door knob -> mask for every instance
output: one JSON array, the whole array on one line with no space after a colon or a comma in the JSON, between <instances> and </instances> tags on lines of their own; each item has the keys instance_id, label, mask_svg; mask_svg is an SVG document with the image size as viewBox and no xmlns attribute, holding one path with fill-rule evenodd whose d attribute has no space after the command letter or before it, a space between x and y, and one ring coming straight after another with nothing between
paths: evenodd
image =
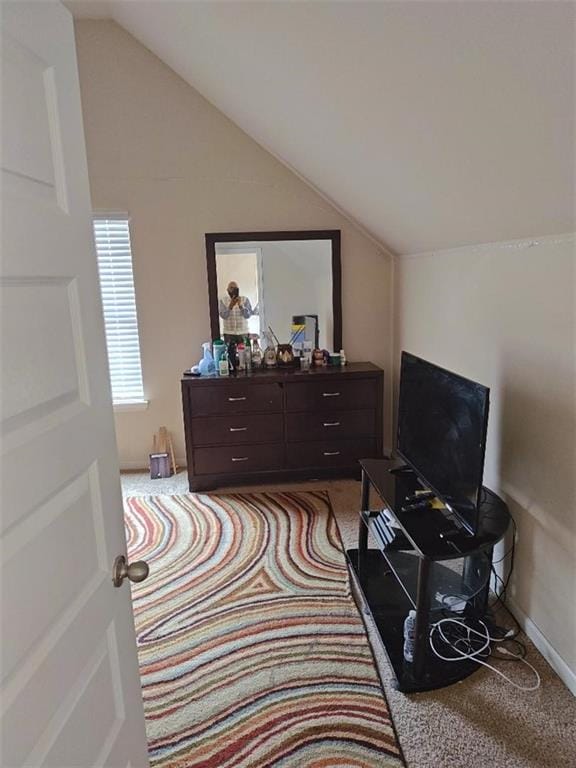
<instances>
[{"instance_id":1,"label":"door knob","mask_svg":"<svg viewBox=\"0 0 576 768\"><path fill-rule=\"evenodd\" d=\"M113 568L113 583L115 587L120 587L126 577L133 582L140 582L146 579L149 573L149 565L144 561L138 561L128 564L124 555L120 555L115 560Z\"/></svg>"}]
</instances>

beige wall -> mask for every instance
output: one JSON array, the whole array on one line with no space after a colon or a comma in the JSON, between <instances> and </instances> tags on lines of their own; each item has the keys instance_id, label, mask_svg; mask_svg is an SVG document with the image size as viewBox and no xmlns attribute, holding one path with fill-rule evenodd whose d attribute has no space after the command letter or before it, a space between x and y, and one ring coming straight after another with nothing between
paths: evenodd
<instances>
[{"instance_id":1,"label":"beige wall","mask_svg":"<svg viewBox=\"0 0 576 768\"><path fill-rule=\"evenodd\" d=\"M292 316L310 313L318 315L319 343L320 348L333 349L332 297L331 264L332 254L330 241L311 241L306 244L298 242L263 247L263 264L262 273L266 320L282 342L288 341L291 334Z\"/></svg>"},{"instance_id":2,"label":"beige wall","mask_svg":"<svg viewBox=\"0 0 576 768\"><path fill-rule=\"evenodd\" d=\"M130 217L145 392L151 403L147 411L117 414L116 423L119 452L123 466L146 467L153 432L163 424L175 435L177 456L184 456L179 380L183 370L199 360L201 342L210 338L204 244L204 232L294 229L342 229L343 317L343 345L350 360L370 360L390 369L392 265L388 256L316 193L246 135L132 37L111 21L78 21L75 27L93 209L130 212Z\"/></svg>"},{"instance_id":3,"label":"beige wall","mask_svg":"<svg viewBox=\"0 0 576 768\"><path fill-rule=\"evenodd\" d=\"M575 241L573 235L527 242L499 243L398 259L396 299L396 360L403 348L491 387L488 443L484 482L505 497L518 526L517 555L510 597L544 652L549 652L545 639L555 651L551 659L571 684L576 684L576 547L575 270Z\"/></svg>"}]
</instances>

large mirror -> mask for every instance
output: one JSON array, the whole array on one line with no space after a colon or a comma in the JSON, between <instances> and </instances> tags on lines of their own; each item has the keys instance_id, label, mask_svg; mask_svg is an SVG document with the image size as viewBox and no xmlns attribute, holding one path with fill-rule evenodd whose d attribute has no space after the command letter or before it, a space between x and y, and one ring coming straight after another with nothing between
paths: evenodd
<instances>
[{"instance_id":1,"label":"large mirror","mask_svg":"<svg viewBox=\"0 0 576 768\"><path fill-rule=\"evenodd\" d=\"M235 342L248 335L258 336L263 343L275 337L281 344L311 342L311 347L339 351L342 344L340 239L339 230L231 233L211 233L206 235L206 245L212 337Z\"/></svg>"}]
</instances>

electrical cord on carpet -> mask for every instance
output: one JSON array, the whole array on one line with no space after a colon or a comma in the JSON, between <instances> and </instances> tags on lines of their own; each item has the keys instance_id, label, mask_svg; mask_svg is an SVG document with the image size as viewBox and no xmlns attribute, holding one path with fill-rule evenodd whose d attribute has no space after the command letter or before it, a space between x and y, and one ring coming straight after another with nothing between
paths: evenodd
<instances>
[{"instance_id":1,"label":"electrical cord on carpet","mask_svg":"<svg viewBox=\"0 0 576 768\"><path fill-rule=\"evenodd\" d=\"M528 666L535 675L535 682L528 686L520 685L494 666L485 661L491 654L491 642L502 642L503 638L492 637L486 624L481 620L477 620L481 629L475 629L461 619L443 618L433 624L430 629L429 640L430 647L436 656L446 662L455 662L469 659L493 671L517 689L523 691L535 691L540 687L541 679L537 670L524 657L515 654L502 645L496 648L500 653L512 657ZM436 633L440 635L442 641L447 648L443 654L436 646L434 637ZM452 655L446 655L449 649Z\"/></svg>"}]
</instances>

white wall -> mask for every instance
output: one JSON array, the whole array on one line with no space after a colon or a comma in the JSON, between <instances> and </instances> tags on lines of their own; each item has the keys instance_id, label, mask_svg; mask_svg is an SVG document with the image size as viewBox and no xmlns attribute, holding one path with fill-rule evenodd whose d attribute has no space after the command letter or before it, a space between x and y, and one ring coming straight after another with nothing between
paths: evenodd
<instances>
[{"instance_id":1,"label":"white wall","mask_svg":"<svg viewBox=\"0 0 576 768\"><path fill-rule=\"evenodd\" d=\"M510 596L533 636L576 692L576 473L575 240L573 235L526 241L491 244L407 257L397 260L396 291L396 361L402 348L491 387L488 441L484 483L503 495L518 526L517 556Z\"/></svg>"},{"instance_id":2,"label":"white wall","mask_svg":"<svg viewBox=\"0 0 576 768\"><path fill-rule=\"evenodd\" d=\"M184 457L180 380L181 372L199 359L201 343L210 337L204 233L208 232L313 229L342 229L343 341L348 357L354 361L370 360L386 368L385 419L391 410L389 380L392 346L392 263L384 248L372 241L345 217L223 115L149 51L115 23L106 21L81 21L76 23L76 39L92 201L95 210L130 212L131 231L145 394L151 402L147 411L115 415L120 460L124 467L146 467L153 434L165 424L175 437L177 456Z\"/></svg>"},{"instance_id":3,"label":"white wall","mask_svg":"<svg viewBox=\"0 0 576 768\"><path fill-rule=\"evenodd\" d=\"M321 348L333 349L333 328L331 243L327 241L312 241L304 243L294 241L281 244L266 243L263 249L263 289L266 312L266 321L272 328L282 343L289 342L293 316L301 314L317 314L320 332L319 344Z\"/></svg>"}]
</instances>

